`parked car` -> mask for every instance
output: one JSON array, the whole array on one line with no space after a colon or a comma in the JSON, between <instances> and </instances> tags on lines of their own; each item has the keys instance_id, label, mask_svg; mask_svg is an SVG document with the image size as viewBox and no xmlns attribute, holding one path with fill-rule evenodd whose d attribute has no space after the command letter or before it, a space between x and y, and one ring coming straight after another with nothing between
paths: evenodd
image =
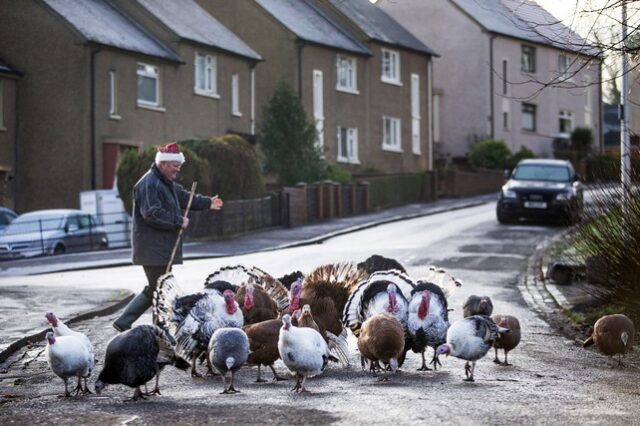
<instances>
[{"instance_id":1,"label":"parked car","mask_svg":"<svg viewBox=\"0 0 640 426\"><path fill-rule=\"evenodd\" d=\"M17 214L12 210L8 208L0 206L0 234L2 234L6 228L17 216Z\"/></svg>"},{"instance_id":2,"label":"parked car","mask_svg":"<svg viewBox=\"0 0 640 426\"><path fill-rule=\"evenodd\" d=\"M497 218L500 223L510 223L521 219L552 220L572 224L577 222L581 219L583 211L583 186L578 175L569 161L563 160L537 159L526 159L520 161L510 174L506 175L509 179L502 188L497 205Z\"/></svg>"},{"instance_id":3,"label":"parked car","mask_svg":"<svg viewBox=\"0 0 640 426\"><path fill-rule=\"evenodd\" d=\"M56 254L108 248L109 244L105 230L99 226L93 216L79 210L61 209L57 210L44 210L31 212L20 215L9 225L0 237L0 259Z\"/></svg>"}]
</instances>

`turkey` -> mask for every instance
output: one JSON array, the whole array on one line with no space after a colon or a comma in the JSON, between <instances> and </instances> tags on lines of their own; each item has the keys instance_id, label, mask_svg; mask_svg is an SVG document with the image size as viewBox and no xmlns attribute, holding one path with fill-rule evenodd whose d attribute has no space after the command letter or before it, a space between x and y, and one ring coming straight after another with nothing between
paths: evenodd
<instances>
[{"instance_id":1,"label":"turkey","mask_svg":"<svg viewBox=\"0 0 640 426\"><path fill-rule=\"evenodd\" d=\"M195 377L202 377L196 370L197 359L201 356L206 356L210 339L216 329L223 327L241 327L243 323L243 315L237 304L231 284L219 281L210 282L202 292L195 294L185 294L178 286L172 274L166 274L159 278L157 288L154 294L153 307L154 323L161 327L170 331L177 343L175 349L176 355L192 363L191 374Z\"/></svg>"},{"instance_id":2,"label":"turkey","mask_svg":"<svg viewBox=\"0 0 640 426\"><path fill-rule=\"evenodd\" d=\"M500 333L507 333L510 331L496 325L490 317L482 315L474 315L455 322L450 327L447 333L446 343L438 347L436 352L439 356L443 354L453 356L467 361L465 365L465 373L466 377L465 381L474 381L474 373L476 361L484 357L494 343Z\"/></svg>"},{"instance_id":3,"label":"turkey","mask_svg":"<svg viewBox=\"0 0 640 426\"><path fill-rule=\"evenodd\" d=\"M250 346L250 352L247 362L249 365L258 365L258 376L256 382L260 383L267 381L261 378L261 366L264 365L269 367L273 373L275 381L287 380L279 376L273 367L273 363L280 357L278 349L279 332L282 325L282 320L269 320L254 324L247 325L242 328L246 333L248 337Z\"/></svg>"},{"instance_id":4,"label":"turkey","mask_svg":"<svg viewBox=\"0 0 640 426\"><path fill-rule=\"evenodd\" d=\"M71 396L68 387L68 379L72 377L78 377L77 387L74 389L77 396L79 392L87 393L82 389L81 382L84 378L86 387L86 379L91 373L93 366L93 356L83 341L79 338L75 336L55 336L54 332L49 331L46 335L47 344L46 351L46 355L49 366L54 373L64 381L65 387L65 397Z\"/></svg>"},{"instance_id":5,"label":"turkey","mask_svg":"<svg viewBox=\"0 0 640 426\"><path fill-rule=\"evenodd\" d=\"M312 377L319 374L325 370L329 360L337 362L339 361L331 355L328 347L322 336L316 331L310 328L302 328L291 325L291 315L285 314L282 319L282 326L280 330L278 344L278 349L280 357L285 365L296 378L296 384L292 390L301 393L306 391L305 384L307 377Z\"/></svg>"},{"instance_id":6,"label":"turkey","mask_svg":"<svg viewBox=\"0 0 640 426\"><path fill-rule=\"evenodd\" d=\"M494 315L492 318L497 325L511 331L508 333L500 333L494 344L495 356L494 363L500 364L504 366L509 366L507 355L512 350L519 344L521 337L521 327L519 321L515 316L507 315ZM498 349L503 349L505 358L503 363L501 362L498 356Z\"/></svg>"},{"instance_id":7,"label":"turkey","mask_svg":"<svg viewBox=\"0 0 640 426\"><path fill-rule=\"evenodd\" d=\"M374 363L381 362L389 366L390 370L395 373L399 365L399 360L404 352L405 344L405 332L399 321L394 317L386 313L382 313L372 316L363 323L357 344L361 355L361 361L363 369L365 368L365 360L369 361L371 365L371 370L374 371ZM384 377L380 380L385 381L389 381L385 371Z\"/></svg>"},{"instance_id":8,"label":"turkey","mask_svg":"<svg viewBox=\"0 0 640 426\"><path fill-rule=\"evenodd\" d=\"M456 290L458 288L462 286L462 282L454 277L444 268L433 266L428 266L426 274L416 281L417 284L424 283L432 283L441 288L446 298L449 299Z\"/></svg>"},{"instance_id":9,"label":"turkey","mask_svg":"<svg viewBox=\"0 0 640 426\"><path fill-rule=\"evenodd\" d=\"M431 283L419 283L412 291L411 298L409 304L407 322L407 329L409 336L407 349L411 349L414 353L420 353L422 357L421 371L431 370L426 364L425 353L427 347L433 348L434 354L431 363L437 371L437 365L441 363L438 358L437 347L446 342L446 336L449 325L447 300L443 291L439 286Z\"/></svg>"},{"instance_id":10,"label":"turkey","mask_svg":"<svg viewBox=\"0 0 640 426\"><path fill-rule=\"evenodd\" d=\"M249 341L246 333L242 330L238 328L219 328L213 334L210 341L208 349L210 363L221 373L224 387L222 394L226 394L240 392L234 388L234 379L236 371L246 362L249 354ZM229 386L227 387L225 376L227 372L231 372L231 378Z\"/></svg>"},{"instance_id":11,"label":"turkey","mask_svg":"<svg viewBox=\"0 0 640 426\"><path fill-rule=\"evenodd\" d=\"M90 354L90 369L93 370L95 366L95 357L93 345L85 334L72 330L60 320L57 317L53 312L47 312L45 316L52 329L55 336L76 336L85 346ZM91 393L87 385L88 376L83 378L84 380L84 387L82 391L84 393Z\"/></svg>"},{"instance_id":12,"label":"turkey","mask_svg":"<svg viewBox=\"0 0 640 426\"><path fill-rule=\"evenodd\" d=\"M386 312L398 319L405 329L407 322L408 302L405 295L409 296L414 289L415 285L407 275L395 270L375 272L361 282L348 298L343 314L343 323L352 330L357 337L362 324L369 318L376 314Z\"/></svg>"},{"instance_id":13,"label":"turkey","mask_svg":"<svg viewBox=\"0 0 640 426\"><path fill-rule=\"evenodd\" d=\"M302 311L295 311L299 312L299 316L297 320L297 327L306 327L311 328L319 332L320 330L312 315L310 305L307 304L303 306Z\"/></svg>"},{"instance_id":14,"label":"turkey","mask_svg":"<svg viewBox=\"0 0 640 426\"><path fill-rule=\"evenodd\" d=\"M480 296L470 295L466 301L463 306L463 317L469 317L475 315L480 315L491 316L493 309L493 305L491 299L487 296L486 296L478 297Z\"/></svg>"},{"instance_id":15,"label":"turkey","mask_svg":"<svg viewBox=\"0 0 640 426\"><path fill-rule=\"evenodd\" d=\"M277 279L288 291L290 289L292 284L296 281L304 279L304 275L300 270L293 272L285 275Z\"/></svg>"},{"instance_id":16,"label":"turkey","mask_svg":"<svg viewBox=\"0 0 640 426\"><path fill-rule=\"evenodd\" d=\"M394 259L385 257L375 254L368 258L364 261L357 264L357 268L366 271L367 274L371 274L378 271L385 271L394 269L406 274L407 273L403 266L399 262Z\"/></svg>"},{"instance_id":17,"label":"turkey","mask_svg":"<svg viewBox=\"0 0 640 426\"><path fill-rule=\"evenodd\" d=\"M104 365L95 384L96 393L100 394L108 384L122 384L135 389L131 400L145 399L140 387L156 376L156 384L152 394L160 394L159 383L160 371L167 365L172 365L182 370L187 370L190 365L176 355L172 346L165 333L161 328L153 325L141 325L117 335L108 342L106 351Z\"/></svg>"},{"instance_id":18,"label":"turkey","mask_svg":"<svg viewBox=\"0 0 640 426\"><path fill-rule=\"evenodd\" d=\"M609 356L611 361L614 355L618 354L618 367L622 366L621 356L631 349L634 343L635 329L633 322L626 315L620 314L602 316L595 324L591 336L584 342L583 347L587 347L595 344L595 345L602 354Z\"/></svg>"},{"instance_id":19,"label":"turkey","mask_svg":"<svg viewBox=\"0 0 640 426\"><path fill-rule=\"evenodd\" d=\"M328 344L331 350L340 360L343 365L349 365L349 351L347 341L347 331L341 320L342 313L350 294L356 286L363 278L363 271L358 270L350 263L339 263L320 266L305 277L301 285L299 281L292 284L290 292L291 296L289 311L293 312L306 304L310 305L312 316L319 329L320 333Z\"/></svg>"},{"instance_id":20,"label":"turkey","mask_svg":"<svg viewBox=\"0 0 640 426\"><path fill-rule=\"evenodd\" d=\"M227 283L236 295L236 300L242 311L245 325L277 318L280 311L288 306L288 298L287 289L277 280L257 267L248 267L241 265L223 267L208 276L205 282L205 288L215 287L217 283Z\"/></svg>"}]
</instances>

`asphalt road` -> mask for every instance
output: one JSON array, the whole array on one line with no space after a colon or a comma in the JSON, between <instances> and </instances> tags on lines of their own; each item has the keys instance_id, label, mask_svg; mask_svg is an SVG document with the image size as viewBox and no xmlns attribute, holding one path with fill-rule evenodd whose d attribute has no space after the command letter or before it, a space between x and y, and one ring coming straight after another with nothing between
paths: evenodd
<instances>
[{"instance_id":1,"label":"asphalt road","mask_svg":"<svg viewBox=\"0 0 640 426\"><path fill-rule=\"evenodd\" d=\"M628 360L625 369L609 369L605 357L583 349L530 309L517 284L519 275L525 270L527 259L541 241L559 232L561 228L527 225L499 226L495 220L493 203L483 206L385 225L332 239L316 245L224 259L190 261L176 270L176 276L185 287L197 289L208 273L224 264L254 264L276 275L298 269L308 272L316 265L343 260L359 261L374 253L396 258L417 278L429 263L445 267L465 283L450 300L452 322L462 317L461 305L470 294L489 295L494 301L494 312L514 315L519 318L523 329L522 343L509 356L511 368L492 364L492 352L477 363L475 383L462 382L464 361L448 357L437 372L416 372L420 364L420 355L410 353L402 370L388 382L380 382L369 373L361 371L354 337L350 341L352 367L332 366L325 374L307 381L308 394L299 395L290 392L293 381L255 384L256 369L247 367L239 372L237 384L242 393L221 396L222 383L219 377L193 379L187 374L167 368L160 379L163 394L135 403L123 402L133 391L121 386L108 387L101 396L92 395L75 398L59 398L64 384L48 370L42 353L43 345L29 347L14 356L8 372L0 377L0 419L17 424L179 424L229 423L236 424L283 423L408 424L412 423L467 424L635 424L639 420L640 366L636 356ZM135 268L128 267L25 277L33 285L46 285L47 281L72 289L89 283L95 288L141 288L141 273ZM116 333L110 326L113 316L84 321L75 328L88 334L94 343L100 362L107 342ZM284 366L277 363L276 370L286 375ZM138 323L151 322L148 313Z\"/></svg>"}]
</instances>

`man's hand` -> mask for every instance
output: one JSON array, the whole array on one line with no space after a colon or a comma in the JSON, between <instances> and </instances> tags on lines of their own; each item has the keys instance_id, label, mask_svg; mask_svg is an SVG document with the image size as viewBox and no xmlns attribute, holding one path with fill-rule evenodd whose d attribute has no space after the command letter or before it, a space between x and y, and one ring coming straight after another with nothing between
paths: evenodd
<instances>
[{"instance_id":1,"label":"man's hand","mask_svg":"<svg viewBox=\"0 0 640 426\"><path fill-rule=\"evenodd\" d=\"M223 206L223 201L216 195L212 197L211 198L211 203L210 210L220 210Z\"/></svg>"},{"instance_id":2,"label":"man's hand","mask_svg":"<svg viewBox=\"0 0 640 426\"><path fill-rule=\"evenodd\" d=\"M187 228L189 224L189 220L187 216L183 216L183 221L181 227L182 229L186 229Z\"/></svg>"}]
</instances>

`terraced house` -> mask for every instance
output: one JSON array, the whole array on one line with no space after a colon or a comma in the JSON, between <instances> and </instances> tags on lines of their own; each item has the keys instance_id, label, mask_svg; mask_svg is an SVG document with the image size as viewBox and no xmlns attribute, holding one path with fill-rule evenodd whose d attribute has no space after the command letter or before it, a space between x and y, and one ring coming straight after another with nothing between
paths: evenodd
<instances>
[{"instance_id":1,"label":"terraced house","mask_svg":"<svg viewBox=\"0 0 640 426\"><path fill-rule=\"evenodd\" d=\"M353 173L374 172L390 173L424 171L430 168L431 128L429 103L431 82L430 64L435 52L414 37L387 14L367 0L332 1L316 0L198 0L199 4L255 49L265 60L256 76L257 105L265 105L280 80L288 81L298 93L309 116L315 122L327 161L345 167Z\"/></svg>"},{"instance_id":2,"label":"terraced house","mask_svg":"<svg viewBox=\"0 0 640 426\"><path fill-rule=\"evenodd\" d=\"M205 138L229 132L251 135L255 127L255 93L252 86L256 66L263 58L192 0L134 1L1 0L0 5L0 57L14 68L0 70L3 105L1 113L8 131L0 130L0 165L11 164L13 180L8 184L9 198L14 200L13 208L21 212L40 208L77 207L80 190L112 188L117 160L121 150L133 147L138 149L176 139ZM13 152L7 152L4 145L13 142ZM22 75L14 79L18 75L10 70L19 70ZM8 99L15 96L15 104Z\"/></svg>"},{"instance_id":3,"label":"terraced house","mask_svg":"<svg viewBox=\"0 0 640 426\"><path fill-rule=\"evenodd\" d=\"M441 157L464 157L473 143L485 138L503 139L514 152L525 146L540 156L552 156L554 140L566 140L575 127L591 127L597 146L601 140L601 53L531 0L378 0L377 4L423 41L428 42L441 56L434 61L434 139Z\"/></svg>"}]
</instances>

